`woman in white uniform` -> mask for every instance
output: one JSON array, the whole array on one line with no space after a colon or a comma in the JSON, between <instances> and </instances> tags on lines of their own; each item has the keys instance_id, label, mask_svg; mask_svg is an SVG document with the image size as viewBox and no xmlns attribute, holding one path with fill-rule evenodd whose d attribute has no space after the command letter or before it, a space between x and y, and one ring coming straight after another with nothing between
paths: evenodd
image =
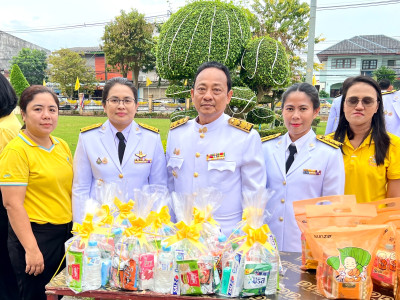
<instances>
[{"instance_id":1,"label":"woman in white uniform","mask_svg":"<svg viewBox=\"0 0 400 300\"><path fill-rule=\"evenodd\" d=\"M158 129L144 124L135 122L134 117L137 110L137 89L125 78L116 77L108 81L104 87L102 101L103 106L108 118L105 123L92 125L82 129L79 138L74 159L74 177L72 191L73 217L74 222L82 222L85 212L85 205L89 198L96 199L96 186L113 182L129 188L128 193L128 199L120 199L127 201L134 198L133 189L149 184L167 185L166 161Z\"/></svg>"},{"instance_id":2,"label":"woman in white uniform","mask_svg":"<svg viewBox=\"0 0 400 300\"><path fill-rule=\"evenodd\" d=\"M342 154L339 148L340 144L323 136L316 136L311 127L312 121L318 116L320 104L317 90L312 85L305 83L297 83L288 88L282 96L282 113L285 125L288 131L283 137L279 134L263 138L263 149L267 172L267 188L272 189L274 192L266 207L272 215L268 223L271 230L277 239L279 250L297 252L301 252L301 233L295 221L292 202L322 196L344 194L344 170Z\"/></svg>"}]
</instances>

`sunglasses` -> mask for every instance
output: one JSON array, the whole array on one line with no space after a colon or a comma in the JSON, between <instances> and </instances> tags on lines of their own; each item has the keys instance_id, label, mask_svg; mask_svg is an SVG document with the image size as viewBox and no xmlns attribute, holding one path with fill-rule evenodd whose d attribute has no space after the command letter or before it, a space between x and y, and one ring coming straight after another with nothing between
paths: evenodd
<instances>
[{"instance_id":1,"label":"sunglasses","mask_svg":"<svg viewBox=\"0 0 400 300\"><path fill-rule=\"evenodd\" d=\"M356 97L350 97L345 99L346 104L350 107L356 107L360 101L364 107L369 107L373 106L376 102L379 102L375 99L370 97L367 97L360 99Z\"/></svg>"}]
</instances>

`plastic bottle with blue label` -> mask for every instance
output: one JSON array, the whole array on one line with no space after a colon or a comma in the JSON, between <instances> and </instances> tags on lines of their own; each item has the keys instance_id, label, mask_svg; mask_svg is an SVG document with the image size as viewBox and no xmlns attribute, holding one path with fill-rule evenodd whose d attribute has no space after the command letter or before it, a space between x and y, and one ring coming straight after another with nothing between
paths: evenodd
<instances>
[{"instance_id":1,"label":"plastic bottle with blue label","mask_svg":"<svg viewBox=\"0 0 400 300\"><path fill-rule=\"evenodd\" d=\"M171 247L163 245L161 250L158 255L158 259L155 272L155 292L170 294L172 291L174 272L174 256L171 251Z\"/></svg>"},{"instance_id":2,"label":"plastic bottle with blue label","mask_svg":"<svg viewBox=\"0 0 400 300\"><path fill-rule=\"evenodd\" d=\"M95 290L101 287L101 262L100 251L97 245L97 241L89 241L88 246L85 250L84 255L84 277L83 284L84 290Z\"/></svg>"}]
</instances>

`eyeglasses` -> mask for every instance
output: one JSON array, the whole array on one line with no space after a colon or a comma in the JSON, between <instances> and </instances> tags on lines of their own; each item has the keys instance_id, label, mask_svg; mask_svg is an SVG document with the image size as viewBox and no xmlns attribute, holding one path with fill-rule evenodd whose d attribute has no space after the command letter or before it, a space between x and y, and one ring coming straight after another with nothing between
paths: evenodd
<instances>
[{"instance_id":1,"label":"eyeglasses","mask_svg":"<svg viewBox=\"0 0 400 300\"><path fill-rule=\"evenodd\" d=\"M367 97L360 99L356 97L350 97L345 99L346 104L350 107L356 107L361 100L363 106L365 107L369 107L373 106L376 102L378 102L377 100L369 97Z\"/></svg>"},{"instance_id":2,"label":"eyeglasses","mask_svg":"<svg viewBox=\"0 0 400 300\"><path fill-rule=\"evenodd\" d=\"M131 106L136 101L132 98L127 98L123 99L115 98L110 98L105 101L107 101L111 104L109 105L117 106L122 102L124 106Z\"/></svg>"}]
</instances>

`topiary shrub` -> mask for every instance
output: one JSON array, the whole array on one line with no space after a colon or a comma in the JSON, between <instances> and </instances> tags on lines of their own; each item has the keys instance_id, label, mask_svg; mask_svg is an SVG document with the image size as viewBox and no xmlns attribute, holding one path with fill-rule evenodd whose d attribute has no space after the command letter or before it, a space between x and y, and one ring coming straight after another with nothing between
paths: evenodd
<instances>
[{"instance_id":1,"label":"topiary shrub","mask_svg":"<svg viewBox=\"0 0 400 300\"><path fill-rule=\"evenodd\" d=\"M288 131L286 127L285 126L281 126L272 129L262 130L258 130L259 133L261 137L267 136L279 133L284 134Z\"/></svg>"},{"instance_id":2,"label":"topiary shrub","mask_svg":"<svg viewBox=\"0 0 400 300\"><path fill-rule=\"evenodd\" d=\"M172 84L168 86L165 93L167 97L174 98L172 99L185 98L190 98L191 96L190 91L190 87L185 86L181 86L173 84Z\"/></svg>"},{"instance_id":3,"label":"topiary shrub","mask_svg":"<svg viewBox=\"0 0 400 300\"><path fill-rule=\"evenodd\" d=\"M247 87L232 87L233 95L230 102L225 111L229 115L238 118L245 119L246 114L255 107L256 103L256 96L252 90Z\"/></svg>"},{"instance_id":4,"label":"topiary shrub","mask_svg":"<svg viewBox=\"0 0 400 300\"><path fill-rule=\"evenodd\" d=\"M275 114L268 108L262 107L255 107L254 109L250 111L247 115L246 120L247 121L254 124L260 124L271 123L273 122L275 118Z\"/></svg>"},{"instance_id":5,"label":"topiary shrub","mask_svg":"<svg viewBox=\"0 0 400 300\"><path fill-rule=\"evenodd\" d=\"M171 112L170 118L171 122L177 121L178 120L187 116L189 116L190 119L197 117L198 113L194 108L191 109L183 111L176 111L172 113Z\"/></svg>"},{"instance_id":6,"label":"topiary shrub","mask_svg":"<svg viewBox=\"0 0 400 300\"><path fill-rule=\"evenodd\" d=\"M18 97L20 97L20 96L25 89L30 86L28 82L22 72L20 68L16 63L12 67L10 74L10 82L14 89Z\"/></svg>"},{"instance_id":7,"label":"topiary shrub","mask_svg":"<svg viewBox=\"0 0 400 300\"><path fill-rule=\"evenodd\" d=\"M157 69L161 77L171 80L178 80L188 78L193 78L197 69L203 62L210 61L217 61L222 63L232 70L237 64L242 54L244 47L251 35L249 24L246 17L240 9L231 4L215 1L197 1L183 7L169 18L167 22L162 26L157 47Z\"/></svg>"},{"instance_id":8,"label":"topiary shrub","mask_svg":"<svg viewBox=\"0 0 400 300\"><path fill-rule=\"evenodd\" d=\"M273 88L285 86L290 78L290 70L284 46L278 41L266 36L265 36L248 41L243 56L241 66L242 66L241 73L243 80L251 89L257 93L257 102L259 103L268 92Z\"/></svg>"}]
</instances>

